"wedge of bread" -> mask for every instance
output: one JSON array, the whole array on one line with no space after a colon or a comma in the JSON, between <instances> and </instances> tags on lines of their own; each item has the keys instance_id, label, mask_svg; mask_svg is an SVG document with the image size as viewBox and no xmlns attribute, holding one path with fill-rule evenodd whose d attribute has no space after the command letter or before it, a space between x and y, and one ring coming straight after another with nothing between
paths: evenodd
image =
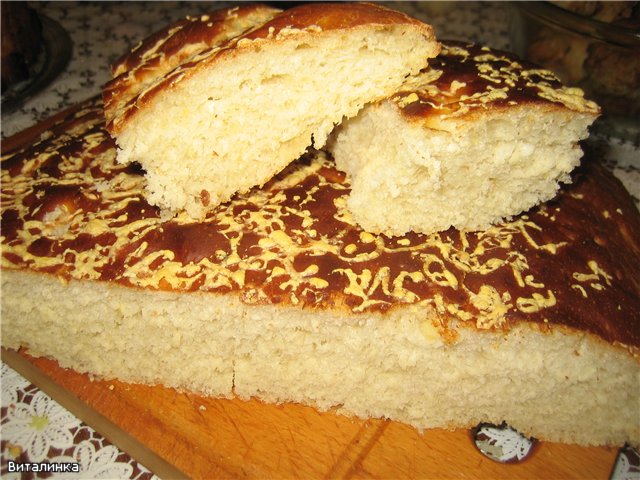
<instances>
[{"instance_id":1,"label":"wedge of bread","mask_svg":"<svg viewBox=\"0 0 640 480\"><path fill-rule=\"evenodd\" d=\"M477 234L455 231L429 235L411 233L394 238L362 231L346 208L350 187L329 156L316 151L296 161L262 188L238 195L197 223L184 214L166 220L144 197L145 179L138 167L117 164L115 145L104 127L102 105L98 102L83 105L39 139L2 152L2 345L56 358L61 365L103 377L164 385L215 396L257 397L270 402L292 401L366 418L385 417L421 428L468 428L480 422L503 422L538 439L583 444L639 444L640 316L640 215L624 187L593 158L586 159L555 200Z\"/></svg>"},{"instance_id":2,"label":"wedge of bread","mask_svg":"<svg viewBox=\"0 0 640 480\"><path fill-rule=\"evenodd\" d=\"M146 195L150 202L170 212L185 210L192 218L199 218L235 193L263 184L312 145L322 147L335 124L356 114L366 103L387 97L397 90L408 75L417 73L440 50L431 27L405 15L374 4L320 4L312 3L283 11L258 5L248 5L178 22L148 39L114 65L114 79L105 87L104 96L107 127L118 143L118 161L124 163L139 162L147 174Z\"/></svg>"},{"instance_id":3,"label":"wedge of bread","mask_svg":"<svg viewBox=\"0 0 640 480\"><path fill-rule=\"evenodd\" d=\"M347 205L360 225L371 232L400 235L410 231L428 233L446 230L451 227L466 230L485 229L554 197L561 183L570 181L569 173L578 165L582 152L578 143L588 135L588 127L600 113L597 104L584 99L579 89L564 87L553 73L523 62L511 54L460 42L446 42L439 57L430 62L431 67L407 81L400 91L386 100L366 107L361 114L339 126L329 145L339 168L347 172L352 189Z\"/></svg>"}]
</instances>

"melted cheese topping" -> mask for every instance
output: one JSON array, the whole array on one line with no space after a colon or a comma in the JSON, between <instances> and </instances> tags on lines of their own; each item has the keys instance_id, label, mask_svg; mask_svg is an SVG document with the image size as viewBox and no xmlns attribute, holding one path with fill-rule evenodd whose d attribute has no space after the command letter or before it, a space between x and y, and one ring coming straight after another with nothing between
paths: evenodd
<instances>
[{"instance_id":1,"label":"melted cheese topping","mask_svg":"<svg viewBox=\"0 0 640 480\"><path fill-rule=\"evenodd\" d=\"M471 44L445 41L440 55L429 62L429 68L417 76L409 78L401 91L391 98L406 115L442 120L464 116L475 111L507 105L511 106L520 103L529 103L554 105L592 114L599 114L599 108L595 103L584 98L582 91L577 88L565 87L552 72L521 61L514 55Z\"/></svg>"}]
</instances>

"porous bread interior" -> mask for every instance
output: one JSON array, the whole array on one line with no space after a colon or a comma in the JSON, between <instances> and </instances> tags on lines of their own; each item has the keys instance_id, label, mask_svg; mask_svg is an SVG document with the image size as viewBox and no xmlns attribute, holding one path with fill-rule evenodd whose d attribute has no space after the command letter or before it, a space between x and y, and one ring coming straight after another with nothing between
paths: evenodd
<instances>
[{"instance_id":1,"label":"porous bread interior","mask_svg":"<svg viewBox=\"0 0 640 480\"><path fill-rule=\"evenodd\" d=\"M499 423L505 419L512 427L543 440L614 446L627 441L639 444L640 430L637 414L638 361L624 350L584 334L555 331L549 334L523 324L506 333L460 328L455 344L444 343L433 325L434 313L429 307L409 306L392 310L390 314L350 314L346 311L315 310L267 305L246 305L235 296L195 293L186 294L133 289L99 282L75 281L64 284L52 276L5 270L2 277L2 346L13 348L27 344L32 354L54 357L65 367L125 381L165 385L216 396L256 397L271 402L298 402L322 409L337 407L341 413L363 417L385 417L418 427L470 428L482 420Z\"/></svg>"},{"instance_id":2,"label":"porous bread interior","mask_svg":"<svg viewBox=\"0 0 640 480\"><path fill-rule=\"evenodd\" d=\"M3 270L1 311L2 331L2 346L15 348L25 345L33 355L54 357L62 366L108 378L116 378L124 381L148 384L163 384L170 387L187 387L191 390L215 396L231 397L233 381L233 338L225 336L233 332L233 316L222 298L214 295L203 301L190 301L189 297L178 300L177 294L130 289L93 282L71 281L65 285L53 276Z\"/></svg>"},{"instance_id":3,"label":"porous bread interior","mask_svg":"<svg viewBox=\"0 0 640 480\"><path fill-rule=\"evenodd\" d=\"M357 28L314 35L295 34L289 39L254 41L252 45L244 44L233 55L162 93L148 106L143 107L117 136L119 162L139 161L146 171L148 201L171 211L186 210L191 217L198 218L207 210L200 200L202 190L209 192L209 208L229 199L236 191L243 192L256 185L261 185L301 154L312 144L321 148L335 125L345 117L354 116L367 102L388 96L398 88L405 76L424 67L429 57L434 55L435 42L427 41L417 29L404 26L390 25L373 28Z\"/></svg>"},{"instance_id":4,"label":"porous bread interior","mask_svg":"<svg viewBox=\"0 0 640 480\"><path fill-rule=\"evenodd\" d=\"M450 227L466 230L481 230L518 214L554 197L559 188L559 182L570 182L569 172L579 164L582 152L577 142L587 136L592 115L578 113L559 107L518 106L489 109L469 117L447 119L436 123L432 120L411 119L401 114L393 102L387 101L365 108L361 114L340 126L328 145L339 169L346 171L352 188L347 204L357 222L368 231L400 236L409 231L428 233L446 230Z\"/></svg>"}]
</instances>

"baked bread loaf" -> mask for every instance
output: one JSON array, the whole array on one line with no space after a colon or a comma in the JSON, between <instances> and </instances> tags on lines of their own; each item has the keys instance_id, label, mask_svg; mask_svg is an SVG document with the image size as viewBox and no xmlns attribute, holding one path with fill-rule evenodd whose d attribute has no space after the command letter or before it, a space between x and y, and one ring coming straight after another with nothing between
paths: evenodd
<instances>
[{"instance_id":1,"label":"baked bread loaf","mask_svg":"<svg viewBox=\"0 0 640 480\"><path fill-rule=\"evenodd\" d=\"M284 11L259 5L242 6L182 21L149 38L114 65L114 81L105 86L104 95L107 128L117 140L119 163L139 162L147 173L146 193L150 203L172 212L184 210L193 218L199 218L235 193L263 184L312 145L322 147L335 124L356 114L365 104L388 96L398 89L407 75L417 73L440 50L431 27L407 16L378 5L345 3L331 4L311 3Z\"/></svg>"},{"instance_id":2,"label":"baked bread loaf","mask_svg":"<svg viewBox=\"0 0 640 480\"><path fill-rule=\"evenodd\" d=\"M80 105L74 114L23 148L2 152L2 345L10 348L27 347L31 354L56 358L65 367L132 382L157 383L215 396L257 397L270 402L294 401L361 417L386 417L422 428L475 426L479 421L502 422L542 440L589 444L639 443L640 437L639 400L640 216L628 192L593 159L586 159L555 200L480 233L451 231L431 235L411 234L392 238L368 233L356 225L345 205L350 186L328 155L314 151L290 165L263 188L249 191L218 207L199 223L182 214L167 220L144 197L145 180L138 166L117 164L115 143L105 130L101 103Z\"/></svg>"},{"instance_id":3,"label":"baked bread loaf","mask_svg":"<svg viewBox=\"0 0 640 480\"><path fill-rule=\"evenodd\" d=\"M340 125L329 146L339 168L347 172L352 188L347 204L357 221L365 230L390 235L401 235L409 231L428 233L446 230L451 227L467 230L484 229L552 198L558 190L560 182L569 182L569 172L578 165L582 152L577 142L588 136L588 127L600 113L596 104L584 99L579 89L563 87L554 74L523 62L509 54L470 44L448 42L439 57L430 62L431 68L408 80L398 93L386 100L366 107L360 115Z\"/></svg>"}]
</instances>

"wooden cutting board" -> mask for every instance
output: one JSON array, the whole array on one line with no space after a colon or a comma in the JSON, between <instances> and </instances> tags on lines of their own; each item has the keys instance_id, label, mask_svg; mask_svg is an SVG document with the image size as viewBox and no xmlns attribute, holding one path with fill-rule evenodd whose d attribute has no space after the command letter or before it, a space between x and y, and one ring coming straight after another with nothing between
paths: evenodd
<instances>
[{"instance_id":1,"label":"wooden cutting board","mask_svg":"<svg viewBox=\"0 0 640 480\"><path fill-rule=\"evenodd\" d=\"M618 450L539 442L530 456L518 464L503 464L492 461L476 449L469 431L428 430L421 434L409 426L385 420L359 420L295 404L274 405L236 399L212 399L163 387L128 384L116 381L90 379L88 375L61 368L55 361L31 357L23 351L19 353L3 350L2 359L111 441L161 477L285 479L343 478L418 479L428 478L485 479L605 479L610 477Z\"/></svg>"}]
</instances>

